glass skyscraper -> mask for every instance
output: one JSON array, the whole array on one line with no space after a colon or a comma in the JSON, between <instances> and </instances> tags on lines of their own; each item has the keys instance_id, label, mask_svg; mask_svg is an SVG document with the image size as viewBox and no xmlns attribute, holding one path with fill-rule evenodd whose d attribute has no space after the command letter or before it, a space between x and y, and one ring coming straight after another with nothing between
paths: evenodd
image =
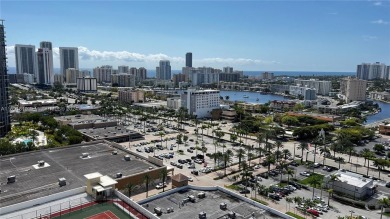
<instances>
[{"instance_id":1,"label":"glass skyscraper","mask_svg":"<svg viewBox=\"0 0 390 219\"><path fill-rule=\"evenodd\" d=\"M9 84L7 72L6 51L5 46L6 46L4 26L3 24L3 20L0 20L0 108L1 106L0 113L0 137L3 137L10 131L11 127L10 118L9 107L9 103L8 88Z\"/></svg>"}]
</instances>

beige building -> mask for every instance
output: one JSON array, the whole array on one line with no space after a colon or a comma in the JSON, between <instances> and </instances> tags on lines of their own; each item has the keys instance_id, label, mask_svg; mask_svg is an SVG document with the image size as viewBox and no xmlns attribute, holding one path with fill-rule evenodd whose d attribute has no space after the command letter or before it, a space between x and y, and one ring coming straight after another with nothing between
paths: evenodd
<instances>
[{"instance_id":1,"label":"beige building","mask_svg":"<svg viewBox=\"0 0 390 219\"><path fill-rule=\"evenodd\" d=\"M76 84L77 80L78 76L79 78L80 73L78 69L71 68L67 68L69 69L66 69L65 80L67 84L71 83Z\"/></svg>"},{"instance_id":2,"label":"beige building","mask_svg":"<svg viewBox=\"0 0 390 219\"><path fill-rule=\"evenodd\" d=\"M353 101L365 101L366 99L366 93L367 81L349 77L341 80L340 87L340 92L344 97L344 98L347 104Z\"/></svg>"},{"instance_id":3,"label":"beige building","mask_svg":"<svg viewBox=\"0 0 390 219\"><path fill-rule=\"evenodd\" d=\"M175 109L175 110L180 108L181 106L181 101L180 97L170 97L172 98L167 98L167 107L171 109Z\"/></svg>"},{"instance_id":4,"label":"beige building","mask_svg":"<svg viewBox=\"0 0 390 219\"><path fill-rule=\"evenodd\" d=\"M124 87L135 87L135 76L130 74L125 73L122 73L118 74L112 74L111 77L111 81L113 86Z\"/></svg>"},{"instance_id":5,"label":"beige building","mask_svg":"<svg viewBox=\"0 0 390 219\"><path fill-rule=\"evenodd\" d=\"M145 92L142 90L121 90L117 93L119 93L119 102L126 103L141 103L145 101Z\"/></svg>"}]
</instances>

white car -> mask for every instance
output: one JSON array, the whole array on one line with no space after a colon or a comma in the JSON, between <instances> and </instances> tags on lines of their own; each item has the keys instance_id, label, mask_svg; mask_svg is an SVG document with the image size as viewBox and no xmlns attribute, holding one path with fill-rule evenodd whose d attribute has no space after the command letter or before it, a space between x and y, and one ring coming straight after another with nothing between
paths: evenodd
<instances>
[{"instance_id":1,"label":"white car","mask_svg":"<svg viewBox=\"0 0 390 219\"><path fill-rule=\"evenodd\" d=\"M260 165L257 165L253 168L257 169L260 169Z\"/></svg>"},{"instance_id":2,"label":"white car","mask_svg":"<svg viewBox=\"0 0 390 219\"><path fill-rule=\"evenodd\" d=\"M188 181L193 182L193 181L192 177L188 177Z\"/></svg>"},{"instance_id":3,"label":"white car","mask_svg":"<svg viewBox=\"0 0 390 219\"><path fill-rule=\"evenodd\" d=\"M310 176L310 173L309 173L305 171L303 172L301 172L300 175L305 176Z\"/></svg>"},{"instance_id":4,"label":"white car","mask_svg":"<svg viewBox=\"0 0 390 219\"><path fill-rule=\"evenodd\" d=\"M158 183L160 184L156 185L156 189L162 189L162 188L167 186L166 183Z\"/></svg>"}]
</instances>

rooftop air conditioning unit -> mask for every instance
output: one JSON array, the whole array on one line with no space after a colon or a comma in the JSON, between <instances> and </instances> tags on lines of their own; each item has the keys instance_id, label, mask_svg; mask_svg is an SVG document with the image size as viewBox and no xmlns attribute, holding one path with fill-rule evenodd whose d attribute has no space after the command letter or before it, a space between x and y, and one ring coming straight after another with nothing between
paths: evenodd
<instances>
[{"instance_id":1,"label":"rooftop air conditioning unit","mask_svg":"<svg viewBox=\"0 0 390 219\"><path fill-rule=\"evenodd\" d=\"M168 207L167 209L167 213L169 213L174 212L174 211L173 207Z\"/></svg>"},{"instance_id":2,"label":"rooftop air conditioning unit","mask_svg":"<svg viewBox=\"0 0 390 219\"><path fill-rule=\"evenodd\" d=\"M86 158L90 155L88 153L82 153L82 158Z\"/></svg>"},{"instance_id":3,"label":"rooftop air conditioning unit","mask_svg":"<svg viewBox=\"0 0 390 219\"><path fill-rule=\"evenodd\" d=\"M194 204L195 200L195 196L191 195L188 196L189 201L193 202Z\"/></svg>"},{"instance_id":4,"label":"rooftop air conditioning unit","mask_svg":"<svg viewBox=\"0 0 390 219\"><path fill-rule=\"evenodd\" d=\"M66 186L66 179L64 178L60 178L58 179L59 185L60 187L65 186Z\"/></svg>"},{"instance_id":5,"label":"rooftop air conditioning unit","mask_svg":"<svg viewBox=\"0 0 390 219\"><path fill-rule=\"evenodd\" d=\"M16 180L16 176L14 175L7 177L7 183L9 184L10 183L14 183Z\"/></svg>"},{"instance_id":6,"label":"rooftop air conditioning unit","mask_svg":"<svg viewBox=\"0 0 390 219\"><path fill-rule=\"evenodd\" d=\"M38 161L38 165L39 167L43 167L45 163L45 161L41 160L42 161Z\"/></svg>"},{"instance_id":7,"label":"rooftop air conditioning unit","mask_svg":"<svg viewBox=\"0 0 390 219\"><path fill-rule=\"evenodd\" d=\"M198 196L197 194L198 198L203 199L201 198L205 198L205 193L204 192L200 192L199 194L198 192Z\"/></svg>"},{"instance_id":8,"label":"rooftop air conditioning unit","mask_svg":"<svg viewBox=\"0 0 390 219\"><path fill-rule=\"evenodd\" d=\"M118 151L117 150L113 150L115 151L112 151L112 155L117 155Z\"/></svg>"},{"instance_id":9,"label":"rooftop air conditioning unit","mask_svg":"<svg viewBox=\"0 0 390 219\"><path fill-rule=\"evenodd\" d=\"M116 178L122 178L122 173L118 172L120 173L116 173Z\"/></svg>"},{"instance_id":10,"label":"rooftop air conditioning unit","mask_svg":"<svg viewBox=\"0 0 390 219\"><path fill-rule=\"evenodd\" d=\"M130 161L131 160L130 155L125 155L124 158L125 161Z\"/></svg>"},{"instance_id":11,"label":"rooftop air conditioning unit","mask_svg":"<svg viewBox=\"0 0 390 219\"><path fill-rule=\"evenodd\" d=\"M199 213L199 219L206 219L207 217L206 216L206 212L203 212L203 211Z\"/></svg>"},{"instance_id":12,"label":"rooftop air conditioning unit","mask_svg":"<svg viewBox=\"0 0 390 219\"><path fill-rule=\"evenodd\" d=\"M222 210L226 210L227 208L227 204L225 203L220 203L220 209Z\"/></svg>"},{"instance_id":13,"label":"rooftop air conditioning unit","mask_svg":"<svg viewBox=\"0 0 390 219\"><path fill-rule=\"evenodd\" d=\"M162 209L160 207L156 207L155 206L154 211L158 216L162 215Z\"/></svg>"},{"instance_id":14,"label":"rooftop air conditioning unit","mask_svg":"<svg viewBox=\"0 0 390 219\"><path fill-rule=\"evenodd\" d=\"M228 217L231 219L235 219L236 217L236 213L232 211L228 213Z\"/></svg>"}]
</instances>

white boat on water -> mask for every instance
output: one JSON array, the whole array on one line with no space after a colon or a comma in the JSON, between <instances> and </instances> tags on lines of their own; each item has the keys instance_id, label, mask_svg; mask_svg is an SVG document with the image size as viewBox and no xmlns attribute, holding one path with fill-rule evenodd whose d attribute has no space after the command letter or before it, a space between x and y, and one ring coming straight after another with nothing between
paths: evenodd
<instances>
[{"instance_id":1,"label":"white boat on water","mask_svg":"<svg viewBox=\"0 0 390 219\"><path fill-rule=\"evenodd\" d=\"M250 98L246 95L244 95L243 98Z\"/></svg>"}]
</instances>

